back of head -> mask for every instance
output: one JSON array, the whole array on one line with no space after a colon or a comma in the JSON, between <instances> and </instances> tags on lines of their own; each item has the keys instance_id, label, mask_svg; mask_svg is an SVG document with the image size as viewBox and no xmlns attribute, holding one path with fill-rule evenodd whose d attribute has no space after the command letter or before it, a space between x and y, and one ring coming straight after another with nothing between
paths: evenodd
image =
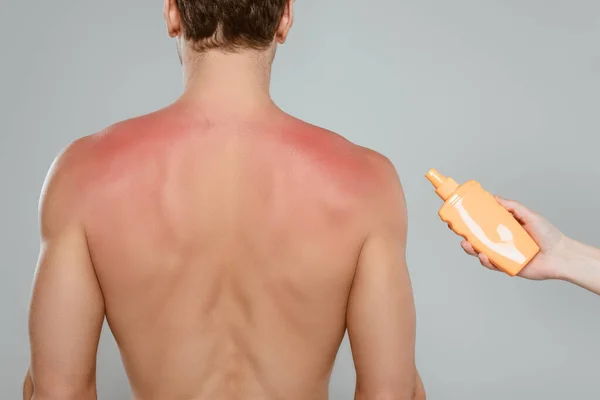
<instances>
[{"instance_id":1,"label":"back of head","mask_svg":"<svg viewBox=\"0 0 600 400\"><path fill-rule=\"evenodd\" d=\"M175 4L180 15L179 22L184 39L192 45L193 50L200 52L213 49L217 49L227 52L234 52L247 49L260 50L265 50L270 47L276 37L289 0L167 0L166 3Z\"/></svg>"}]
</instances>

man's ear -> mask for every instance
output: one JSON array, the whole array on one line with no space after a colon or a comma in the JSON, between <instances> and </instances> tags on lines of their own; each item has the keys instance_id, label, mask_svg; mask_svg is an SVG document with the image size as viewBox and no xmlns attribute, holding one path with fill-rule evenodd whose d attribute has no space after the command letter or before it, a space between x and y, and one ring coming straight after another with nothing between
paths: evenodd
<instances>
[{"instance_id":1,"label":"man's ear","mask_svg":"<svg viewBox=\"0 0 600 400\"><path fill-rule=\"evenodd\" d=\"M168 32L170 37L178 37L181 33L181 18L180 13L175 0L164 0L164 16L167 27Z\"/></svg>"},{"instance_id":2,"label":"man's ear","mask_svg":"<svg viewBox=\"0 0 600 400\"><path fill-rule=\"evenodd\" d=\"M276 39L278 43L283 44L286 42L289 33L294 21L294 12L293 8L294 6L295 0L287 0L283 15L276 33Z\"/></svg>"}]
</instances>

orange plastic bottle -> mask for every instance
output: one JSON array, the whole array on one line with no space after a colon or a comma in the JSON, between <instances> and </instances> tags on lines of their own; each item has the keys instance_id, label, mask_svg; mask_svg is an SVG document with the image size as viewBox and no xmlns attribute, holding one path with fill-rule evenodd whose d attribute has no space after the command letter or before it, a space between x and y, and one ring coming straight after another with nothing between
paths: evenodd
<instances>
[{"instance_id":1,"label":"orange plastic bottle","mask_svg":"<svg viewBox=\"0 0 600 400\"><path fill-rule=\"evenodd\" d=\"M514 217L488 192L484 190L478 182L471 180L459 186L452 178L440 174L435 169L431 169L426 176L436 189L436 193L443 199L444 203L439 212L440 218L449 225L451 229L471 243L475 250L488 256L491 262L499 269L511 276L517 275L539 252L539 247L536 243Z\"/></svg>"}]
</instances>

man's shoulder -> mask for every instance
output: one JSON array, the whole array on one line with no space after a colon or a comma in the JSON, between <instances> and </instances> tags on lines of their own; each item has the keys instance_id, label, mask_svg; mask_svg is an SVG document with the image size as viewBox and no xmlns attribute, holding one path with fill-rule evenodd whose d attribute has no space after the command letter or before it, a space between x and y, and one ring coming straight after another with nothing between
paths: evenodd
<instances>
[{"instance_id":1,"label":"man's shoulder","mask_svg":"<svg viewBox=\"0 0 600 400\"><path fill-rule=\"evenodd\" d=\"M58 152L50 168L49 177L61 180L76 180L84 174L99 155L99 148L108 146L117 139L120 133L128 129L123 126L132 120L126 120L114 124L100 130L100 131L77 138L69 143Z\"/></svg>"},{"instance_id":2,"label":"man's shoulder","mask_svg":"<svg viewBox=\"0 0 600 400\"><path fill-rule=\"evenodd\" d=\"M54 163L58 166L62 166L62 170L76 169L84 171L98 161L104 162L106 158L112 158L119 153L140 142L140 138L152 130L165 114L163 110L159 110L150 113L125 119L114 123L95 132L78 138L73 141L64 148L59 154Z\"/></svg>"},{"instance_id":3,"label":"man's shoulder","mask_svg":"<svg viewBox=\"0 0 600 400\"><path fill-rule=\"evenodd\" d=\"M345 159L353 163L355 167L362 167L361 171L374 176L389 174L390 166L393 171L393 165L387 157L376 151L353 142L342 135L330 129L312 124L308 122L292 117L291 116L292 125L306 137L306 145L317 151L330 152L332 156L337 157L341 161Z\"/></svg>"},{"instance_id":4,"label":"man's shoulder","mask_svg":"<svg viewBox=\"0 0 600 400\"><path fill-rule=\"evenodd\" d=\"M344 187L348 188L348 194L359 197L365 201L361 202L367 207L377 208L377 205L385 204L389 205L399 201L403 201L403 192L397 171L392 161L385 155L372 149L355 143L334 131L299 120L294 122L303 129L308 138L302 145L307 153L311 153L312 157L317 159L320 167L326 169L326 173L339 181L345 183Z\"/></svg>"},{"instance_id":5,"label":"man's shoulder","mask_svg":"<svg viewBox=\"0 0 600 400\"><path fill-rule=\"evenodd\" d=\"M52 231L69 224L80 219L82 207L85 201L85 195L88 182L86 178L87 150L91 135L77 139L60 151L53 161L46 175L40 196L39 205L41 228L43 236L52 236Z\"/></svg>"},{"instance_id":6,"label":"man's shoulder","mask_svg":"<svg viewBox=\"0 0 600 400\"><path fill-rule=\"evenodd\" d=\"M400 206L404 206L404 193L397 169L392 161L386 156L369 148L361 147L361 150L364 155L368 177L369 200L376 210L385 213L386 209L390 208L394 209Z\"/></svg>"},{"instance_id":7,"label":"man's shoulder","mask_svg":"<svg viewBox=\"0 0 600 400\"><path fill-rule=\"evenodd\" d=\"M143 124L148 124L148 118L152 118L153 113L117 122L94 133L77 138L62 148L55 157L47 173L42 196L48 191L56 192L61 195L71 192L75 192L81 195L92 182L93 174L100 169L107 169L111 160L127 143L127 137Z\"/></svg>"},{"instance_id":8,"label":"man's shoulder","mask_svg":"<svg viewBox=\"0 0 600 400\"><path fill-rule=\"evenodd\" d=\"M329 142L331 150L340 152L347 156L358 169L353 171L360 174L360 178L368 178L369 182L375 185L380 185L385 186L398 180L398 176L393 163L387 156L377 151L359 144L355 143L341 135L329 129L310 124L302 121L307 130L312 130L317 134L323 136Z\"/></svg>"}]
</instances>

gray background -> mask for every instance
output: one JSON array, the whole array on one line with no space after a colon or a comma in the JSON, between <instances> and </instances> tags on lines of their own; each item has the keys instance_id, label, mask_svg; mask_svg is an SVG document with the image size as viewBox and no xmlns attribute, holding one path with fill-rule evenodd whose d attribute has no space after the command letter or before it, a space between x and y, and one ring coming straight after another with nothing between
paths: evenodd
<instances>
[{"instance_id":1,"label":"gray background","mask_svg":"<svg viewBox=\"0 0 600 400\"><path fill-rule=\"evenodd\" d=\"M600 399L600 297L561 282L530 282L490 272L462 253L458 240L436 217L441 202L422 175L432 166L460 181L475 179L495 193L516 198L547 216L569 235L598 246L600 112L600 3L596 0L421 0L395 1L299 0L296 5L297 19L288 44L281 48L274 69L273 96L284 109L315 124L335 130L356 142L383 152L396 164L404 184L409 208L409 259L418 313L418 362L430 399L484 400L507 399ZM174 100L181 91L181 73L173 42L168 38L162 20L161 0L47 1L4 1L0 14L0 130L0 177L3 193L0 199L0 324L0 397L17 399L28 360L26 317L32 276L38 253L37 200L46 171L55 155L74 138L94 132L118 120L152 111ZM114 342L107 330L100 346L98 376L100 399L127 399L128 387ZM344 341L332 379L332 399L352 399L354 375L348 344Z\"/></svg>"}]
</instances>

